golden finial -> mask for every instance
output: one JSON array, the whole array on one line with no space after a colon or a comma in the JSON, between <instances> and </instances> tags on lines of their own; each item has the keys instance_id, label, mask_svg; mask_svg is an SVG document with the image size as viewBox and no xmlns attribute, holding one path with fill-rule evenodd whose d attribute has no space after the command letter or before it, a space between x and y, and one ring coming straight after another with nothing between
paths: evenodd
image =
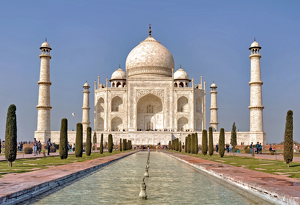
<instances>
[{"instance_id":1,"label":"golden finial","mask_svg":"<svg viewBox=\"0 0 300 205\"><path fill-rule=\"evenodd\" d=\"M149 24L149 36L151 36L151 24Z\"/></svg>"}]
</instances>

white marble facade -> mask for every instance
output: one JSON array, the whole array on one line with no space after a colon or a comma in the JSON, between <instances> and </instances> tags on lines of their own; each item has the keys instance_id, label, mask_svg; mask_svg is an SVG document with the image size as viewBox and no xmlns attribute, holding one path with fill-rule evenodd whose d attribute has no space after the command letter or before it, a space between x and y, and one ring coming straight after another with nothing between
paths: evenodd
<instances>
[{"instance_id":1,"label":"white marble facade","mask_svg":"<svg viewBox=\"0 0 300 205\"><path fill-rule=\"evenodd\" d=\"M113 134L114 143L118 144L120 138L125 138L131 140L134 145L151 144L155 145L159 143L163 145L167 145L169 141L175 138L179 138L182 142L186 136L191 133L197 132L200 144L202 137L202 130L207 129L206 124L206 97L205 82L201 80L199 84L194 83L194 79L190 79L186 71L180 67L175 73L175 65L173 57L169 50L151 36L151 30L149 30L149 36L132 50L129 54L126 60L126 69L122 70L120 66L104 84L100 84L100 76L94 86L94 129L97 134L97 141L100 142L100 135L104 134L104 141L107 141L107 137L109 133ZM261 92L260 69L259 62L260 56L253 54L253 48L250 46L251 54L251 82L249 83L251 87L250 106L252 129L248 132L237 132L237 138L238 144L249 144L256 141L266 144L266 134L263 130L262 123L262 106L261 102L262 96ZM214 129L214 143L218 142L219 135L217 113L217 96L216 85L213 83L211 87L211 96L212 94L210 124ZM90 124L89 101L89 86L86 82L84 86L83 111L83 116L84 132L86 132L86 126ZM52 142L59 143L59 131L51 131ZM76 135L75 131L69 131L68 139L70 143L74 144ZM230 143L230 132L225 132L225 139L226 143ZM45 142L49 136L37 139ZM255 49L260 46L255 44ZM255 75L257 79L253 80ZM252 99L253 96L258 99ZM84 142L86 138L84 135Z\"/></svg>"}]
</instances>

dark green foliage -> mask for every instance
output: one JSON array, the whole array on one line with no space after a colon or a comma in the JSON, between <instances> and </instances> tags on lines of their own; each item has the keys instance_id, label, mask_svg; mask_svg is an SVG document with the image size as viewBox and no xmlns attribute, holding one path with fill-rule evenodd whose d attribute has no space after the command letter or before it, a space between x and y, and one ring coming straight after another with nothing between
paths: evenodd
<instances>
[{"instance_id":1,"label":"dark green foliage","mask_svg":"<svg viewBox=\"0 0 300 205\"><path fill-rule=\"evenodd\" d=\"M219 146L218 144L219 148L217 149L219 149L219 153L220 157L223 157L225 152L225 141L224 128L221 128L220 131L219 142Z\"/></svg>"},{"instance_id":2,"label":"dark green foliage","mask_svg":"<svg viewBox=\"0 0 300 205\"><path fill-rule=\"evenodd\" d=\"M93 141L94 149L95 151L97 147L96 143L97 145L97 140L96 131L95 131L93 137Z\"/></svg>"},{"instance_id":3,"label":"dark green foliage","mask_svg":"<svg viewBox=\"0 0 300 205\"><path fill-rule=\"evenodd\" d=\"M178 139L177 137L176 141L177 147L177 151L181 150L180 149L179 137Z\"/></svg>"},{"instance_id":4,"label":"dark green foliage","mask_svg":"<svg viewBox=\"0 0 300 205\"><path fill-rule=\"evenodd\" d=\"M100 154L103 154L103 134L101 134L100 148Z\"/></svg>"},{"instance_id":5,"label":"dark green foliage","mask_svg":"<svg viewBox=\"0 0 300 205\"><path fill-rule=\"evenodd\" d=\"M189 135L189 143L188 141L189 145L189 153L192 153L192 135Z\"/></svg>"},{"instance_id":6,"label":"dark green foliage","mask_svg":"<svg viewBox=\"0 0 300 205\"><path fill-rule=\"evenodd\" d=\"M187 137L185 137L185 141L184 146L185 144L184 151L186 154L187 152L187 146L186 148L187 142Z\"/></svg>"},{"instance_id":7,"label":"dark green foliage","mask_svg":"<svg viewBox=\"0 0 300 205\"><path fill-rule=\"evenodd\" d=\"M213 136L212 127L209 127L209 155L212 156L213 154L214 149L213 146Z\"/></svg>"},{"instance_id":8,"label":"dark green foliage","mask_svg":"<svg viewBox=\"0 0 300 205\"><path fill-rule=\"evenodd\" d=\"M108 152L111 153L112 153L113 147L113 141L112 136L110 133L108 136Z\"/></svg>"},{"instance_id":9,"label":"dark green foliage","mask_svg":"<svg viewBox=\"0 0 300 205\"><path fill-rule=\"evenodd\" d=\"M33 150L31 147L25 147L24 150L24 154L32 154Z\"/></svg>"},{"instance_id":10,"label":"dark green foliage","mask_svg":"<svg viewBox=\"0 0 300 205\"><path fill-rule=\"evenodd\" d=\"M88 127L87 130L86 146L86 155L89 156L91 155L91 144L92 146L91 139L91 134L92 130L91 132L91 127Z\"/></svg>"},{"instance_id":11,"label":"dark green foliage","mask_svg":"<svg viewBox=\"0 0 300 205\"><path fill-rule=\"evenodd\" d=\"M17 153L17 130L16 111L16 106L13 104L11 104L8 109L6 122L5 139L5 157L8 162L10 167L12 166L12 162L15 161Z\"/></svg>"},{"instance_id":12,"label":"dark green foliage","mask_svg":"<svg viewBox=\"0 0 300 205\"><path fill-rule=\"evenodd\" d=\"M193 132L191 135L191 153L194 154L195 152L194 148L196 147L194 145L195 141L194 143L195 139L194 134Z\"/></svg>"},{"instance_id":13,"label":"dark green foliage","mask_svg":"<svg viewBox=\"0 0 300 205\"><path fill-rule=\"evenodd\" d=\"M195 146L196 153L194 154L198 154L198 137L196 132L195 135L195 143L196 141Z\"/></svg>"},{"instance_id":14,"label":"dark green foliage","mask_svg":"<svg viewBox=\"0 0 300 205\"><path fill-rule=\"evenodd\" d=\"M83 130L82 125L81 123L77 123L76 136L75 152L75 156L78 157L82 157L83 147Z\"/></svg>"},{"instance_id":15,"label":"dark green foliage","mask_svg":"<svg viewBox=\"0 0 300 205\"><path fill-rule=\"evenodd\" d=\"M285 129L284 142L284 160L287 164L288 168L289 167L289 163L292 162L293 158L293 112L294 111L290 110L287 112L286 121Z\"/></svg>"},{"instance_id":16,"label":"dark green foliage","mask_svg":"<svg viewBox=\"0 0 300 205\"><path fill-rule=\"evenodd\" d=\"M205 155L207 154L207 147L208 149L207 144L207 132L208 131L204 130L202 132L202 154Z\"/></svg>"},{"instance_id":17,"label":"dark green foliage","mask_svg":"<svg viewBox=\"0 0 300 205\"><path fill-rule=\"evenodd\" d=\"M169 146L168 148L170 151L171 147L171 141L169 141Z\"/></svg>"},{"instance_id":18,"label":"dark green foliage","mask_svg":"<svg viewBox=\"0 0 300 205\"><path fill-rule=\"evenodd\" d=\"M127 140L123 139L122 148L123 151L127 150L126 149L126 141Z\"/></svg>"},{"instance_id":19,"label":"dark green foliage","mask_svg":"<svg viewBox=\"0 0 300 205\"><path fill-rule=\"evenodd\" d=\"M237 144L236 129L235 123L234 121L232 128L231 135L231 139L232 151L235 152L235 147Z\"/></svg>"},{"instance_id":20,"label":"dark green foliage","mask_svg":"<svg viewBox=\"0 0 300 205\"><path fill-rule=\"evenodd\" d=\"M179 143L179 152L183 151L182 150L181 140Z\"/></svg>"},{"instance_id":21,"label":"dark green foliage","mask_svg":"<svg viewBox=\"0 0 300 205\"><path fill-rule=\"evenodd\" d=\"M120 138L119 150L122 151L122 139Z\"/></svg>"},{"instance_id":22,"label":"dark green foliage","mask_svg":"<svg viewBox=\"0 0 300 205\"><path fill-rule=\"evenodd\" d=\"M59 151L59 155L61 159L67 159L68 155L68 139L67 132L68 126L68 122L66 118L63 118L61 122L60 138Z\"/></svg>"}]
</instances>

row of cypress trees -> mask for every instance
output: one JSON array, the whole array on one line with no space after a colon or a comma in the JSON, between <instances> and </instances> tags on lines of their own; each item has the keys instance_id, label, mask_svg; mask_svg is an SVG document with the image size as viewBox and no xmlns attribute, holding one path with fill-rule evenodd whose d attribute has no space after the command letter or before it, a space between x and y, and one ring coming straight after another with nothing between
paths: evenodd
<instances>
[{"instance_id":1,"label":"row of cypress trees","mask_svg":"<svg viewBox=\"0 0 300 205\"><path fill-rule=\"evenodd\" d=\"M188 135L185 139L185 152L188 153L197 154L198 152L198 138L197 133L191 133L193 134L188 134Z\"/></svg>"},{"instance_id":2,"label":"row of cypress trees","mask_svg":"<svg viewBox=\"0 0 300 205\"><path fill-rule=\"evenodd\" d=\"M119 148L120 146L119 150L121 151L130 150L132 149L132 144L131 140L123 139L120 138L120 145Z\"/></svg>"}]
</instances>

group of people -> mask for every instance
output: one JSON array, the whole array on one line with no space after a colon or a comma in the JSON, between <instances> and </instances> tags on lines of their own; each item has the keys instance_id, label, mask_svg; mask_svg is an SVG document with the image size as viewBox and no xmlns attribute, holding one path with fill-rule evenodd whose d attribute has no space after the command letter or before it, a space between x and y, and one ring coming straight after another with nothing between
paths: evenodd
<instances>
[{"instance_id":1,"label":"group of people","mask_svg":"<svg viewBox=\"0 0 300 205\"><path fill-rule=\"evenodd\" d=\"M41 142L36 140L36 138L34 138L33 145L34 156L36 156L36 155L41 153L42 146Z\"/></svg>"},{"instance_id":2,"label":"group of people","mask_svg":"<svg viewBox=\"0 0 300 205\"><path fill-rule=\"evenodd\" d=\"M253 153L253 152L257 154L261 153L262 155L262 147L261 143L257 142L257 143L255 146L252 141L250 145L250 151L252 155Z\"/></svg>"}]
</instances>

